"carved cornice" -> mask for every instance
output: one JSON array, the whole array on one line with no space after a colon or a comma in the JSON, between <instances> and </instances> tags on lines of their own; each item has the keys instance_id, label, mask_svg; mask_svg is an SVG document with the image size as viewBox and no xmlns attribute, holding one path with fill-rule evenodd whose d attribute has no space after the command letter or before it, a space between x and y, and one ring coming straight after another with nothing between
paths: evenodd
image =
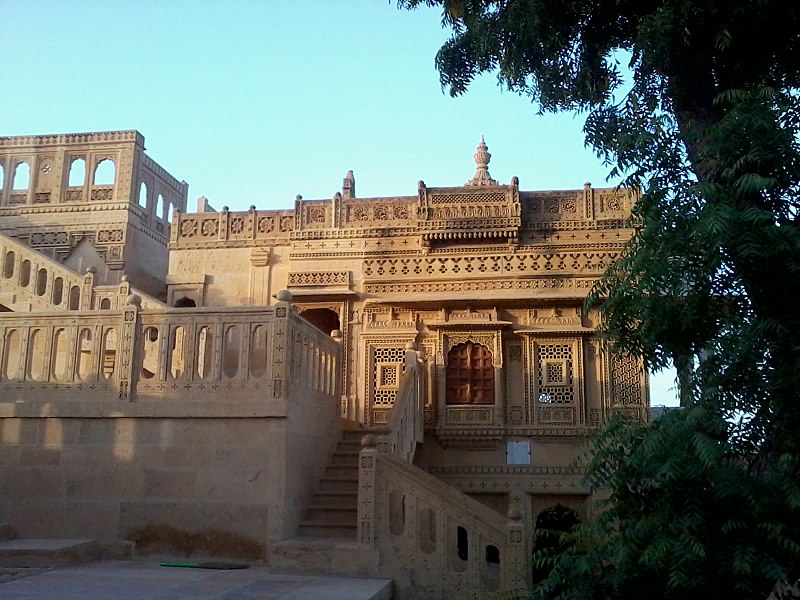
<instances>
[{"instance_id":1,"label":"carved cornice","mask_svg":"<svg viewBox=\"0 0 800 600\"><path fill-rule=\"evenodd\" d=\"M505 429L500 427L463 427L459 428L451 427L439 427L434 429L435 434L444 448L466 448L478 450L494 450L505 435Z\"/></svg>"},{"instance_id":2,"label":"carved cornice","mask_svg":"<svg viewBox=\"0 0 800 600\"><path fill-rule=\"evenodd\" d=\"M96 144L114 142L133 142L144 145L144 137L137 130L120 130L115 131L80 133L31 136L16 136L0 137L0 148L9 147L20 147L24 148L31 147L75 145Z\"/></svg>"}]
</instances>

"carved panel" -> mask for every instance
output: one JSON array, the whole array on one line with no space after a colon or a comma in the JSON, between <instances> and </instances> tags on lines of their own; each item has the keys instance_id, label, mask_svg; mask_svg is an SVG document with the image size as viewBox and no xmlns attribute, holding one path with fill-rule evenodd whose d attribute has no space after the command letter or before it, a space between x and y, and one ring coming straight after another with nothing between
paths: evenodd
<instances>
[{"instance_id":1,"label":"carved panel","mask_svg":"<svg viewBox=\"0 0 800 600\"><path fill-rule=\"evenodd\" d=\"M462 426L471 425L492 425L494 418L494 407L490 406L483 407L467 406L448 406L446 409L446 423L449 425L458 425Z\"/></svg>"},{"instance_id":2,"label":"carved panel","mask_svg":"<svg viewBox=\"0 0 800 600\"><path fill-rule=\"evenodd\" d=\"M597 278L577 278L566 277L562 278L543 278L512 280L484 280L462 281L389 283L364 283L364 293L375 294L388 294L445 293L478 291L521 290L589 290L594 284Z\"/></svg>"},{"instance_id":3,"label":"carved panel","mask_svg":"<svg viewBox=\"0 0 800 600\"><path fill-rule=\"evenodd\" d=\"M569 426L583 425L584 400L583 395L583 381L582 340L577 338L529 338L527 344L525 372L528 380L526 387L526 413L529 423L540 425Z\"/></svg>"},{"instance_id":4,"label":"carved panel","mask_svg":"<svg viewBox=\"0 0 800 600\"><path fill-rule=\"evenodd\" d=\"M497 254L413 257L381 258L366 258L363 262L363 273L365 278L371 280L404 278L413 279L436 277L480 277L486 275L526 275L562 273L580 273L602 274L618 257L618 251L600 251L588 252L565 251L560 253Z\"/></svg>"},{"instance_id":5,"label":"carved panel","mask_svg":"<svg viewBox=\"0 0 800 600\"><path fill-rule=\"evenodd\" d=\"M629 355L614 353L611 357L611 378L612 406L619 407L644 406L644 369L640 361Z\"/></svg>"},{"instance_id":6,"label":"carved panel","mask_svg":"<svg viewBox=\"0 0 800 600\"><path fill-rule=\"evenodd\" d=\"M311 286L349 286L350 280L350 271L315 271L311 272L299 272L289 273L288 278L288 285L292 287Z\"/></svg>"}]
</instances>

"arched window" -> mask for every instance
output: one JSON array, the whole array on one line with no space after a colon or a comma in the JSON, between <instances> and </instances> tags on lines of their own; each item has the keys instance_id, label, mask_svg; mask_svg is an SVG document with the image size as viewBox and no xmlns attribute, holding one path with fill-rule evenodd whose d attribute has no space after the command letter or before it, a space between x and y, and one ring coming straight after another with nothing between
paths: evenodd
<instances>
[{"instance_id":1,"label":"arched window","mask_svg":"<svg viewBox=\"0 0 800 600\"><path fill-rule=\"evenodd\" d=\"M3 189L5 180L4 181L5 173L4 167L0 162L0 192Z\"/></svg>"},{"instance_id":2,"label":"arched window","mask_svg":"<svg viewBox=\"0 0 800 600\"><path fill-rule=\"evenodd\" d=\"M46 269L40 268L37 273L35 291L36 295L40 296L44 296L47 287L47 283L48 273Z\"/></svg>"},{"instance_id":3,"label":"arched window","mask_svg":"<svg viewBox=\"0 0 800 600\"><path fill-rule=\"evenodd\" d=\"M111 300L108 298L103 298L100 303L100 310L110 310L111 306Z\"/></svg>"},{"instance_id":4,"label":"arched window","mask_svg":"<svg viewBox=\"0 0 800 600\"><path fill-rule=\"evenodd\" d=\"M69 297L69 304L68 306L69 310L79 310L80 302L80 287L76 286L72 286L70 290Z\"/></svg>"},{"instance_id":5,"label":"arched window","mask_svg":"<svg viewBox=\"0 0 800 600\"><path fill-rule=\"evenodd\" d=\"M3 276L6 278L10 278L14 275L16 257L14 251L8 251L5 256L3 266Z\"/></svg>"},{"instance_id":6,"label":"arched window","mask_svg":"<svg viewBox=\"0 0 800 600\"><path fill-rule=\"evenodd\" d=\"M68 187L83 187L86 180L86 173L85 160L82 158L75 158L70 165L68 180Z\"/></svg>"},{"instance_id":7,"label":"arched window","mask_svg":"<svg viewBox=\"0 0 800 600\"><path fill-rule=\"evenodd\" d=\"M157 199L155 216L158 218L163 220L164 216L164 200L163 195L159 194Z\"/></svg>"},{"instance_id":8,"label":"arched window","mask_svg":"<svg viewBox=\"0 0 800 600\"><path fill-rule=\"evenodd\" d=\"M148 192L147 185L143 181L140 186L139 198L138 203L139 201L139 206L143 207L147 207L147 198Z\"/></svg>"},{"instance_id":9,"label":"arched window","mask_svg":"<svg viewBox=\"0 0 800 600\"><path fill-rule=\"evenodd\" d=\"M26 162L21 162L16 165L12 185L12 190L19 191L27 190L30 185L30 165Z\"/></svg>"},{"instance_id":10,"label":"arched window","mask_svg":"<svg viewBox=\"0 0 800 600\"><path fill-rule=\"evenodd\" d=\"M492 363L492 355L487 347L470 341L454 346L448 354L446 374L446 404L491 404L495 403L494 392L494 369Z\"/></svg>"},{"instance_id":11,"label":"arched window","mask_svg":"<svg viewBox=\"0 0 800 600\"><path fill-rule=\"evenodd\" d=\"M56 277L53 282L52 295L52 300L53 304L58 305L62 304L63 296L63 292L64 286L62 277Z\"/></svg>"},{"instance_id":12,"label":"arched window","mask_svg":"<svg viewBox=\"0 0 800 600\"><path fill-rule=\"evenodd\" d=\"M31 265L30 261L26 259L22 261L20 268L20 274L19 285L22 287L26 287L30 284L31 274Z\"/></svg>"},{"instance_id":13,"label":"arched window","mask_svg":"<svg viewBox=\"0 0 800 600\"><path fill-rule=\"evenodd\" d=\"M167 204L167 208L166 219L169 224L172 224L173 220L173 205L171 202Z\"/></svg>"},{"instance_id":14,"label":"arched window","mask_svg":"<svg viewBox=\"0 0 800 600\"><path fill-rule=\"evenodd\" d=\"M107 158L98 162L95 168L93 181L93 185L113 185L115 178L115 165L113 159Z\"/></svg>"}]
</instances>

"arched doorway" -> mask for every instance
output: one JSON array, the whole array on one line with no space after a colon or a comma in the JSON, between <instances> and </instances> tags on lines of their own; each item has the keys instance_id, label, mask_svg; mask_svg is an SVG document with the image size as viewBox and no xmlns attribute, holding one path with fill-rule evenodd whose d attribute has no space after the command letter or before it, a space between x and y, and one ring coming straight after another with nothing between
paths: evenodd
<instances>
[{"instance_id":1,"label":"arched doorway","mask_svg":"<svg viewBox=\"0 0 800 600\"><path fill-rule=\"evenodd\" d=\"M561 504L556 505L540 512L536 519L533 543L533 554L542 550L559 548L564 544L560 534L572 532L581 521L575 511ZM548 566L537 566L534 562L533 571L533 581L534 585L546 579L552 569Z\"/></svg>"},{"instance_id":2,"label":"arched doorway","mask_svg":"<svg viewBox=\"0 0 800 600\"><path fill-rule=\"evenodd\" d=\"M301 310L301 316L316 327L324 332L329 336L333 330L341 330L339 317L338 313L331 309L325 308L311 308L306 310Z\"/></svg>"},{"instance_id":3,"label":"arched doorway","mask_svg":"<svg viewBox=\"0 0 800 600\"><path fill-rule=\"evenodd\" d=\"M455 346L449 351L446 370L446 404L494 404L495 400L495 378L491 352L486 346L469 341Z\"/></svg>"}]
</instances>

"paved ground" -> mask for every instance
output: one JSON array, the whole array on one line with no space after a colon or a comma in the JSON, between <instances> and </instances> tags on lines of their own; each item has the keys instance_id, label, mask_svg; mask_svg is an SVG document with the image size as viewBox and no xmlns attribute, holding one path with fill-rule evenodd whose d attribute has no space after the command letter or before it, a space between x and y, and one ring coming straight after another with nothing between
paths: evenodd
<instances>
[{"instance_id":1,"label":"paved ground","mask_svg":"<svg viewBox=\"0 0 800 600\"><path fill-rule=\"evenodd\" d=\"M241 570L219 570L159 567L159 558L144 558L125 561L103 561L53 569L0 569L0 599L5 600L345 600L389 600L391 596L391 581L384 579L321 577L271 574L267 568L259 566Z\"/></svg>"}]
</instances>

